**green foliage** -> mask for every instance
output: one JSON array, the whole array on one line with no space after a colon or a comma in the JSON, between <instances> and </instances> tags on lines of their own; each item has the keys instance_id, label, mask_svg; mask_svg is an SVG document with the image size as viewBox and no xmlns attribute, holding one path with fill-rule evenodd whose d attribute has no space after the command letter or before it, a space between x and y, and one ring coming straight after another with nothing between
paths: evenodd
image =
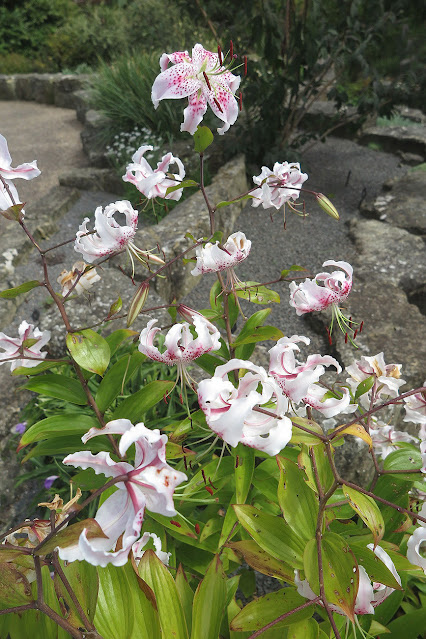
<instances>
[{"instance_id":1,"label":"green foliage","mask_svg":"<svg viewBox=\"0 0 426 639\"><path fill-rule=\"evenodd\" d=\"M135 125L146 127L155 133L162 135L166 140L169 135L175 135L180 131L179 122L181 106L174 101L166 101L157 112L154 108L151 98L151 90L153 82L159 71L158 55L143 52L135 52L133 56L123 55L115 60L113 65L109 65L105 62L101 62L97 74L93 80L91 91L91 105L113 121L116 132L121 131L130 131Z\"/></svg>"}]
</instances>

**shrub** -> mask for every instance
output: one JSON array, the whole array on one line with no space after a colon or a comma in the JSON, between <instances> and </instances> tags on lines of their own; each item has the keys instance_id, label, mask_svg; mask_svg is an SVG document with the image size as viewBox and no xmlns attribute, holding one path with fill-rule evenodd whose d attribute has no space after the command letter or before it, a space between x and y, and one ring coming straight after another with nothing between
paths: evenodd
<instances>
[{"instance_id":1,"label":"shrub","mask_svg":"<svg viewBox=\"0 0 426 639\"><path fill-rule=\"evenodd\" d=\"M110 130L105 131L106 138L110 139L112 135L124 131L129 131L136 125L145 126L155 133L159 133L166 139L179 132L179 118L177 114L181 109L172 102L162 105L162 108L155 111L151 98L151 88L159 69L157 54L136 53L132 56L123 56L119 58L110 66L105 62L101 62L98 73L92 82L91 103L94 108L100 111L111 120Z\"/></svg>"}]
</instances>

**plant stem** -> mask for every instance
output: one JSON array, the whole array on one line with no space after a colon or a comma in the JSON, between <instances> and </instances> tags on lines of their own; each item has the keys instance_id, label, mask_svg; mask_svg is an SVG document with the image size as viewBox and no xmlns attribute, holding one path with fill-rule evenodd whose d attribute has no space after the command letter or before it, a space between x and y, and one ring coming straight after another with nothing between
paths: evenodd
<instances>
[{"instance_id":1,"label":"plant stem","mask_svg":"<svg viewBox=\"0 0 426 639\"><path fill-rule=\"evenodd\" d=\"M295 608L290 611L283 614L276 619L270 622L257 631L251 635L248 639L255 639L260 636L264 632L285 619L291 615L319 602L321 597L317 597L316 599L310 600L302 604Z\"/></svg>"}]
</instances>

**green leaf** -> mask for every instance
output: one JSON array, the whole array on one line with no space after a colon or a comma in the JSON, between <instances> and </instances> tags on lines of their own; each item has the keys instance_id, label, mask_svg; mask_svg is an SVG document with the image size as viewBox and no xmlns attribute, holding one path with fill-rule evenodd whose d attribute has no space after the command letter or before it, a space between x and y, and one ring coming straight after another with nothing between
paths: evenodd
<instances>
[{"instance_id":1,"label":"green leaf","mask_svg":"<svg viewBox=\"0 0 426 639\"><path fill-rule=\"evenodd\" d=\"M151 604L138 585L136 575L128 562L125 566L118 568L110 564L105 568L97 568L99 579L99 592L94 623L96 628L103 639L160 639L160 633L158 621L158 617Z\"/></svg>"},{"instance_id":2,"label":"green leaf","mask_svg":"<svg viewBox=\"0 0 426 639\"><path fill-rule=\"evenodd\" d=\"M373 551L366 547L365 543L357 542L351 542L350 545L351 549L355 556L359 565L363 566L365 569L372 582L381 583L392 588L399 590L402 589L392 573Z\"/></svg>"},{"instance_id":3,"label":"green leaf","mask_svg":"<svg viewBox=\"0 0 426 639\"><path fill-rule=\"evenodd\" d=\"M101 488L105 483L105 476L102 474L96 474L93 468L88 468L73 475L72 480L74 486L79 488L83 491L91 490Z\"/></svg>"},{"instance_id":4,"label":"green leaf","mask_svg":"<svg viewBox=\"0 0 426 639\"><path fill-rule=\"evenodd\" d=\"M213 377L216 367L224 364L224 361L213 355L208 353L204 354L197 358L196 362L198 366L199 366Z\"/></svg>"},{"instance_id":5,"label":"green leaf","mask_svg":"<svg viewBox=\"0 0 426 639\"><path fill-rule=\"evenodd\" d=\"M194 143L194 148L195 152L199 153L203 153L212 143L214 139L213 133L211 131L207 126L198 126L197 129L193 135Z\"/></svg>"},{"instance_id":6,"label":"green leaf","mask_svg":"<svg viewBox=\"0 0 426 639\"><path fill-rule=\"evenodd\" d=\"M296 265L292 265L289 269L285 269L281 271L281 279L283 279L287 277L291 272L300 271L306 271L306 268Z\"/></svg>"},{"instance_id":7,"label":"green leaf","mask_svg":"<svg viewBox=\"0 0 426 639\"><path fill-rule=\"evenodd\" d=\"M62 529L50 539L38 550L33 552L37 555L46 555L52 552L56 547L60 547L64 548L77 543L84 528L86 531L87 539L98 538L107 538L107 535L104 534L101 527L95 519L85 519Z\"/></svg>"},{"instance_id":8,"label":"green leaf","mask_svg":"<svg viewBox=\"0 0 426 639\"><path fill-rule=\"evenodd\" d=\"M138 566L138 575L148 584L155 594L162 633L162 636L172 639L188 639L188 635L186 623L182 605L176 585L170 573L161 561L152 550L147 550L143 555Z\"/></svg>"},{"instance_id":9,"label":"green leaf","mask_svg":"<svg viewBox=\"0 0 426 639\"><path fill-rule=\"evenodd\" d=\"M359 572L356 560L351 550L344 539L337 534L325 532L322 536L321 541L324 589L327 601L340 607L353 622L355 602L358 590ZM319 596L318 560L316 539L312 539L306 546L304 556L304 568L306 577L314 593Z\"/></svg>"},{"instance_id":10,"label":"green leaf","mask_svg":"<svg viewBox=\"0 0 426 639\"><path fill-rule=\"evenodd\" d=\"M96 418L82 414L63 414L46 418L33 425L24 432L19 443L18 450L30 444L41 440L60 436L64 437L68 435L80 435L80 437L91 428L99 426L99 422Z\"/></svg>"},{"instance_id":11,"label":"green leaf","mask_svg":"<svg viewBox=\"0 0 426 639\"><path fill-rule=\"evenodd\" d=\"M24 574L17 569L14 565L7 563L0 563L0 609L5 609L10 607L22 605L30 603L33 599L30 585Z\"/></svg>"},{"instance_id":12,"label":"green leaf","mask_svg":"<svg viewBox=\"0 0 426 639\"><path fill-rule=\"evenodd\" d=\"M252 479L254 470L255 460L255 450L241 444L239 444L232 452L236 459L235 470L236 502L239 504L244 504L250 489Z\"/></svg>"},{"instance_id":13,"label":"green leaf","mask_svg":"<svg viewBox=\"0 0 426 639\"><path fill-rule=\"evenodd\" d=\"M29 376L35 376L42 372L61 365L71 365L71 361L67 362L61 361L56 362L48 361L44 361L34 367L29 368L27 367L18 367L12 371L11 375L16 376L22 375Z\"/></svg>"},{"instance_id":14,"label":"green leaf","mask_svg":"<svg viewBox=\"0 0 426 639\"><path fill-rule=\"evenodd\" d=\"M307 602L306 599L299 595L295 589L287 587L260 597L247 605L233 619L230 626L231 630L236 631L256 631L297 607ZM300 611L290 615L275 625L277 629L282 628L296 622L311 617L313 613L313 607L308 607Z\"/></svg>"},{"instance_id":15,"label":"green leaf","mask_svg":"<svg viewBox=\"0 0 426 639\"><path fill-rule=\"evenodd\" d=\"M219 558L216 554L208 568L205 577L200 583L196 591L193 604L192 625L191 639L217 639L218 637L223 615L225 611L226 597L227 592L226 587L226 576Z\"/></svg>"},{"instance_id":16,"label":"green leaf","mask_svg":"<svg viewBox=\"0 0 426 639\"><path fill-rule=\"evenodd\" d=\"M315 493L307 484L304 479L304 474L295 463L281 456L277 456L277 460L280 471L280 478L278 488L278 501L285 520L298 536L307 541L315 536L318 513L318 500Z\"/></svg>"},{"instance_id":17,"label":"green leaf","mask_svg":"<svg viewBox=\"0 0 426 639\"><path fill-rule=\"evenodd\" d=\"M264 309L253 314L245 323L238 336L233 344L234 347L244 344L246 344L264 340L276 340L283 336L282 332L275 328L270 326L264 327L263 324L270 313L272 309Z\"/></svg>"},{"instance_id":18,"label":"green leaf","mask_svg":"<svg viewBox=\"0 0 426 639\"><path fill-rule=\"evenodd\" d=\"M159 380L151 382L135 393L121 402L114 411L111 420L124 418L128 419L134 424L141 420L147 412L171 392L175 384L175 381Z\"/></svg>"},{"instance_id":19,"label":"green leaf","mask_svg":"<svg viewBox=\"0 0 426 639\"><path fill-rule=\"evenodd\" d=\"M293 425L292 432L292 436L290 442L293 444L303 444L314 445L321 444L321 439L299 428L298 425L303 426L314 432L322 436L323 432L320 425L310 419L296 416L292 416L291 419Z\"/></svg>"},{"instance_id":20,"label":"green leaf","mask_svg":"<svg viewBox=\"0 0 426 639\"><path fill-rule=\"evenodd\" d=\"M86 370L93 372L102 376L108 366L110 359L110 348L107 341L97 333L91 329L87 329L82 331L73 333L68 333L66 340L67 347L73 358L80 366Z\"/></svg>"},{"instance_id":21,"label":"green leaf","mask_svg":"<svg viewBox=\"0 0 426 639\"><path fill-rule=\"evenodd\" d=\"M303 556L304 544L303 540L299 538L284 520L265 513L251 506L245 505L235 505L234 507L238 520L260 547L274 557L281 560L297 569L303 567Z\"/></svg>"},{"instance_id":22,"label":"green leaf","mask_svg":"<svg viewBox=\"0 0 426 639\"><path fill-rule=\"evenodd\" d=\"M294 571L293 567L275 558L259 546L253 539L248 540L233 542L226 544L235 552L244 559L245 562L255 570L263 574L283 580L293 584L294 580Z\"/></svg>"},{"instance_id":23,"label":"green leaf","mask_svg":"<svg viewBox=\"0 0 426 639\"><path fill-rule=\"evenodd\" d=\"M232 533L233 528L237 521L237 517L235 511L232 506L237 501L235 492L232 497L226 510L225 518L223 520L223 524L218 544L218 550L222 548L222 546L234 536L238 529L237 525Z\"/></svg>"},{"instance_id":24,"label":"green leaf","mask_svg":"<svg viewBox=\"0 0 426 639\"><path fill-rule=\"evenodd\" d=\"M98 594L99 580L96 567L85 561L77 561L69 563L60 561L61 567L77 598L89 620L93 621L95 613ZM71 623L75 625L75 627L84 626L66 590L62 584L61 593L66 601L69 608L72 609L75 621L69 619ZM57 583L62 583L59 578Z\"/></svg>"},{"instance_id":25,"label":"green leaf","mask_svg":"<svg viewBox=\"0 0 426 639\"><path fill-rule=\"evenodd\" d=\"M376 378L373 374L362 381L357 387L355 394L355 400L356 400L371 389L374 384Z\"/></svg>"},{"instance_id":26,"label":"green leaf","mask_svg":"<svg viewBox=\"0 0 426 639\"><path fill-rule=\"evenodd\" d=\"M408 509L409 503L409 497L408 495L409 485L408 481L398 475L384 475L379 477L374 490L375 494L396 505ZM399 512L395 509L385 505L386 504L378 503L383 517L386 533L386 540L395 543L399 545L403 537L403 533L392 533L398 529L405 520L405 514Z\"/></svg>"},{"instance_id":27,"label":"green leaf","mask_svg":"<svg viewBox=\"0 0 426 639\"><path fill-rule=\"evenodd\" d=\"M131 337L135 337L138 333L132 330L128 329L118 329L106 337L105 339L109 346L111 355L112 356L123 341Z\"/></svg>"},{"instance_id":28,"label":"green leaf","mask_svg":"<svg viewBox=\"0 0 426 639\"><path fill-rule=\"evenodd\" d=\"M403 470L407 469L411 470L416 469L421 469L423 464L421 453L415 448L410 446L394 451L387 456L384 461L383 464L385 470ZM398 473L398 478L404 480L413 482L416 478L415 473Z\"/></svg>"},{"instance_id":29,"label":"green leaf","mask_svg":"<svg viewBox=\"0 0 426 639\"><path fill-rule=\"evenodd\" d=\"M131 354L126 354L121 358L107 371L98 388L95 399L99 409L103 413L111 405L118 395L123 393L125 386L142 363L147 357L138 351L136 351Z\"/></svg>"},{"instance_id":30,"label":"green leaf","mask_svg":"<svg viewBox=\"0 0 426 639\"><path fill-rule=\"evenodd\" d=\"M247 194L229 201L220 201L215 207L216 210L220 208L234 204L242 201L254 199L253 198L252 196Z\"/></svg>"},{"instance_id":31,"label":"green leaf","mask_svg":"<svg viewBox=\"0 0 426 639\"><path fill-rule=\"evenodd\" d=\"M370 626L368 633L373 637L374 637L381 634L386 634L392 632L385 626L384 626L375 620L373 619Z\"/></svg>"},{"instance_id":32,"label":"green leaf","mask_svg":"<svg viewBox=\"0 0 426 639\"><path fill-rule=\"evenodd\" d=\"M168 187L166 191L166 195L168 195L176 191L184 188L197 186L198 188L198 183L193 180L188 179L183 181L178 184L177 185Z\"/></svg>"},{"instance_id":33,"label":"green leaf","mask_svg":"<svg viewBox=\"0 0 426 639\"><path fill-rule=\"evenodd\" d=\"M401 637L405 637L408 639L413 639L424 636L424 632L426 625L426 608L424 607L398 617L386 625L391 634L387 635L387 639L401 639Z\"/></svg>"},{"instance_id":34,"label":"green leaf","mask_svg":"<svg viewBox=\"0 0 426 639\"><path fill-rule=\"evenodd\" d=\"M298 622L289 626L288 631L287 639L318 639L319 635L319 627L317 622L314 619L310 618Z\"/></svg>"},{"instance_id":35,"label":"green leaf","mask_svg":"<svg viewBox=\"0 0 426 639\"><path fill-rule=\"evenodd\" d=\"M67 435L62 437L53 437L39 443L27 453L21 463L23 463L32 458L39 456L63 455L72 453L83 449L95 453L103 451L114 452L113 448L109 441L102 438L94 438L83 445L81 441L81 437Z\"/></svg>"},{"instance_id":36,"label":"green leaf","mask_svg":"<svg viewBox=\"0 0 426 639\"><path fill-rule=\"evenodd\" d=\"M252 281L247 281L245 282L241 282L236 289L236 293L238 297L245 299L253 303L262 304L267 304L271 302L276 303L280 303L280 297L277 292L267 288L259 283Z\"/></svg>"},{"instance_id":37,"label":"green leaf","mask_svg":"<svg viewBox=\"0 0 426 639\"><path fill-rule=\"evenodd\" d=\"M184 570L181 563L179 565L176 574L175 582L182 606L184 612L187 628L190 633L192 626L192 608L193 604L194 594L189 584Z\"/></svg>"},{"instance_id":38,"label":"green leaf","mask_svg":"<svg viewBox=\"0 0 426 639\"><path fill-rule=\"evenodd\" d=\"M324 444L320 444L313 446L302 445L302 449L298 459L299 467L305 471L308 478L309 485L317 492L317 488L316 481L311 459L309 454L309 450L312 450L315 460L320 483L324 493L330 489L334 482L334 476L330 466Z\"/></svg>"},{"instance_id":39,"label":"green leaf","mask_svg":"<svg viewBox=\"0 0 426 639\"><path fill-rule=\"evenodd\" d=\"M50 374L46 374L30 380L19 388L30 390L49 397L53 397L79 405L86 405L88 402L87 397L79 381L62 375Z\"/></svg>"},{"instance_id":40,"label":"green leaf","mask_svg":"<svg viewBox=\"0 0 426 639\"><path fill-rule=\"evenodd\" d=\"M373 534L374 543L375 547L379 543L383 536L385 531L383 517L374 499L355 490L347 486L343 486L343 491L345 496L348 500L349 505L355 510Z\"/></svg>"},{"instance_id":41,"label":"green leaf","mask_svg":"<svg viewBox=\"0 0 426 639\"><path fill-rule=\"evenodd\" d=\"M276 328L272 326L264 326L257 329L251 334L242 339L239 336L233 346L237 345L240 346L244 344L248 344L271 340L272 341L276 341L284 336L283 332Z\"/></svg>"},{"instance_id":42,"label":"green leaf","mask_svg":"<svg viewBox=\"0 0 426 639\"><path fill-rule=\"evenodd\" d=\"M34 281L29 281L22 284L16 287L4 290L5 291L0 292L0 298L8 299L12 299L33 289L33 288L43 285L37 280L32 280Z\"/></svg>"}]
</instances>

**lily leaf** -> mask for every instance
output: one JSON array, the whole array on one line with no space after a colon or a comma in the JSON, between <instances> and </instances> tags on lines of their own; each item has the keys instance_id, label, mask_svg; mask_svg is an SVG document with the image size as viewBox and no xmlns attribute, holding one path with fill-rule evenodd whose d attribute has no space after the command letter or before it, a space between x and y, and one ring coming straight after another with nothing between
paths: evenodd
<instances>
[{"instance_id":1,"label":"lily leaf","mask_svg":"<svg viewBox=\"0 0 426 639\"><path fill-rule=\"evenodd\" d=\"M29 281L22 284L16 287L4 290L5 291L0 292L0 298L8 299L12 299L33 289L33 288L43 285L37 280L32 280L34 281Z\"/></svg>"},{"instance_id":2,"label":"lily leaf","mask_svg":"<svg viewBox=\"0 0 426 639\"><path fill-rule=\"evenodd\" d=\"M199 153L203 153L212 143L214 139L213 133L211 131L207 126L198 126L197 129L193 135L194 143L194 148L195 152Z\"/></svg>"},{"instance_id":3,"label":"lily leaf","mask_svg":"<svg viewBox=\"0 0 426 639\"><path fill-rule=\"evenodd\" d=\"M92 329L87 329L82 331L73 333L68 333L66 340L67 347L75 361L84 369L95 373L102 376L108 366L110 359L110 348L106 340Z\"/></svg>"}]
</instances>

